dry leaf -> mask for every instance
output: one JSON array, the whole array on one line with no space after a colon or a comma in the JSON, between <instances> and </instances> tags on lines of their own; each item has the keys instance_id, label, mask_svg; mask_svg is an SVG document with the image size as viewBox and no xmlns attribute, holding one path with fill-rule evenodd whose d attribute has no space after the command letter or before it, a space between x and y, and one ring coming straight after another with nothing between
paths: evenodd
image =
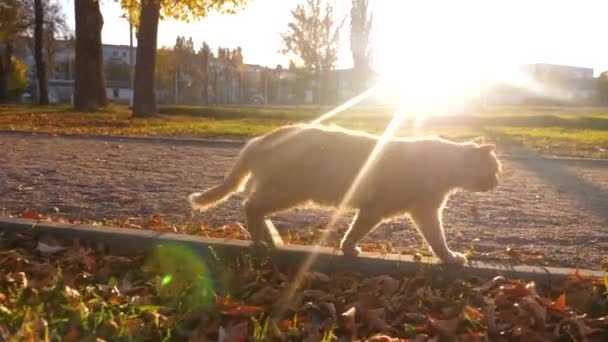
<instances>
[{"instance_id":1,"label":"dry leaf","mask_svg":"<svg viewBox=\"0 0 608 342\"><path fill-rule=\"evenodd\" d=\"M442 336L447 337L453 337L458 329L459 323L458 318L455 318L447 320L441 320L428 317L428 323L431 329L436 332Z\"/></svg>"},{"instance_id":2,"label":"dry leaf","mask_svg":"<svg viewBox=\"0 0 608 342\"><path fill-rule=\"evenodd\" d=\"M355 329L355 323L356 309L355 307L351 307L350 309L341 314L341 316L343 320L343 324L344 328L348 331L354 331Z\"/></svg>"}]
</instances>

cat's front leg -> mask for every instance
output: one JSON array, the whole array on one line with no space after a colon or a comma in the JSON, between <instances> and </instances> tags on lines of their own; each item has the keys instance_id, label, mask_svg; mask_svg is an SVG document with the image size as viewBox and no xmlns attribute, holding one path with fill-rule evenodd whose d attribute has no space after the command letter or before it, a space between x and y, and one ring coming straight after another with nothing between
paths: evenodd
<instances>
[{"instance_id":1,"label":"cat's front leg","mask_svg":"<svg viewBox=\"0 0 608 342\"><path fill-rule=\"evenodd\" d=\"M361 251L360 247L357 246L358 242L381 221L381 216L372 213L364 210L360 210L354 219L342 240L340 247L344 255L349 256L357 256Z\"/></svg>"},{"instance_id":2,"label":"cat's front leg","mask_svg":"<svg viewBox=\"0 0 608 342\"><path fill-rule=\"evenodd\" d=\"M450 250L447 244L443 227L441 222L439 209L429 208L417 208L409 212L411 216L418 228L418 229L432 249L434 253L443 263L450 264L459 264L461 265L467 262L466 257L462 254Z\"/></svg>"}]
</instances>

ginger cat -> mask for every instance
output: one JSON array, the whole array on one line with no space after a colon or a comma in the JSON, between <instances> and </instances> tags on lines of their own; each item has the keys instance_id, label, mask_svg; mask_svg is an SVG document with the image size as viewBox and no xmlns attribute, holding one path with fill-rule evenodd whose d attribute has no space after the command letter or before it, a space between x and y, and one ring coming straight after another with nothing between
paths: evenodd
<instances>
[{"instance_id":1,"label":"ginger cat","mask_svg":"<svg viewBox=\"0 0 608 342\"><path fill-rule=\"evenodd\" d=\"M359 211L341 242L341 249L345 255L357 255L360 251L357 244L363 237L383 220L398 215L409 214L437 257L444 263L463 263L467 261L463 255L450 250L447 245L441 219L442 210L449 195L458 190L481 192L492 190L497 186L501 167L494 151L496 146L488 144L480 145L472 142L460 143L434 137L430 138L392 138L388 140L372 165L367 171L346 206ZM266 135L255 138L248 142L239 155L233 168L222 183L203 192L190 194L189 201L193 208L202 210L227 198L234 192L242 190L247 178L251 177L251 191L245 203L248 230L254 241L263 241L266 228L265 218L271 214L308 202L335 207L339 205L379 140L378 136L336 128L306 125L294 125L280 128Z\"/></svg>"}]
</instances>

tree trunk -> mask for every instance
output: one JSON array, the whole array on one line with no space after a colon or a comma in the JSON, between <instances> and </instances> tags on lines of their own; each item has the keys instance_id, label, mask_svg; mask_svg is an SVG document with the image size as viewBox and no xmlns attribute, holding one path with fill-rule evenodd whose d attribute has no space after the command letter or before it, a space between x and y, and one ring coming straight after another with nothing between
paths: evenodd
<instances>
[{"instance_id":1,"label":"tree trunk","mask_svg":"<svg viewBox=\"0 0 608 342\"><path fill-rule=\"evenodd\" d=\"M202 97L203 103L204 105L208 105L209 104L208 89L209 84L208 80L208 76L206 72L203 76L202 84L203 82Z\"/></svg>"},{"instance_id":2,"label":"tree trunk","mask_svg":"<svg viewBox=\"0 0 608 342\"><path fill-rule=\"evenodd\" d=\"M137 38L138 42L137 49L135 70L133 114L134 117L144 117L154 115L156 111L155 84L155 65L157 41L157 35L160 12L160 1L156 0L145 0L141 2L140 25Z\"/></svg>"},{"instance_id":3,"label":"tree trunk","mask_svg":"<svg viewBox=\"0 0 608 342\"><path fill-rule=\"evenodd\" d=\"M354 67L353 71L355 74L355 79L354 77L356 95L357 95L365 91L367 87L367 80L369 72L369 68L367 60L364 56L359 56L357 57L353 57Z\"/></svg>"},{"instance_id":4,"label":"tree trunk","mask_svg":"<svg viewBox=\"0 0 608 342\"><path fill-rule=\"evenodd\" d=\"M9 101L9 81L12 76L12 65L13 43L11 42L5 42L4 53L0 57L0 103Z\"/></svg>"},{"instance_id":5,"label":"tree trunk","mask_svg":"<svg viewBox=\"0 0 608 342\"><path fill-rule=\"evenodd\" d=\"M42 0L34 0L35 22L34 38L35 42L34 54L36 67L38 95L38 104L43 105L49 104L48 88L46 67L43 52L43 30L44 16Z\"/></svg>"},{"instance_id":6,"label":"tree trunk","mask_svg":"<svg viewBox=\"0 0 608 342\"><path fill-rule=\"evenodd\" d=\"M107 99L103 60L103 56L101 38L101 32L103 25L103 19L99 7L99 1L85 0L75 0L76 40L75 76L74 89L74 109L80 111L86 111L97 110L101 107L107 106Z\"/></svg>"}]
</instances>

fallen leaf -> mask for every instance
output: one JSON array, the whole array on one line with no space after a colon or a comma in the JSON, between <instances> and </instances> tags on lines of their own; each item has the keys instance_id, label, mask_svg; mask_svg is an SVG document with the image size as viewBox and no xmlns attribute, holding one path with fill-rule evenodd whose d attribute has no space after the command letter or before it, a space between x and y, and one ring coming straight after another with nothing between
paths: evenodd
<instances>
[{"instance_id":1,"label":"fallen leaf","mask_svg":"<svg viewBox=\"0 0 608 342\"><path fill-rule=\"evenodd\" d=\"M509 247L506 248L506 251L507 255L513 259L520 260L522 257L521 253L509 246Z\"/></svg>"},{"instance_id":2,"label":"fallen leaf","mask_svg":"<svg viewBox=\"0 0 608 342\"><path fill-rule=\"evenodd\" d=\"M355 329L355 321L356 309L355 307L351 307L350 309L341 314L341 316L343 320L343 324L344 328L348 331L354 331Z\"/></svg>"},{"instance_id":3,"label":"fallen leaf","mask_svg":"<svg viewBox=\"0 0 608 342\"><path fill-rule=\"evenodd\" d=\"M20 214L20 218L30 219L35 220L42 220L44 217L40 214L38 212L31 210L26 210Z\"/></svg>"},{"instance_id":4,"label":"fallen leaf","mask_svg":"<svg viewBox=\"0 0 608 342\"><path fill-rule=\"evenodd\" d=\"M242 305L232 309L222 311L222 314L227 316L236 317L249 317L256 316L264 312L264 308L257 306L246 305Z\"/></svg>"},{"instance_id":5,"label":"fallen leaf","mask_svg":"<svg viewBox=\"0 0 608 342\"><path fill-rule=\"evenodd\" d=\"M447 337L453 337L458 329L459 323L458 318L455 318L446 320L442 320L436 319L429 317L428 319L428 323L431 329L431 330L435 331L442 336Z\"/></svg>"},{"instance_id":6,"label":"fallen leaf","mask_svg":"<svg viewBox=\"0 0 608 342\"><path fill-rule=\"evenodd\" d=\"M72 327L68 332L67 334L63 336L62 341L69 342L76 342L80 340L80 334L77 328Z\"/></svg>"},{"instance_id":7,"label":"fallen leaf","mask_svg":"<svg viewBox=\"0 0 608 342\"><path fill-rule=\"evenodd\" d=\"M566 306L566 293L562 293L556 300L556 301L552 303L549 307L558 311L562 312L565 310Z\"/></svg>"}]
</instances>

